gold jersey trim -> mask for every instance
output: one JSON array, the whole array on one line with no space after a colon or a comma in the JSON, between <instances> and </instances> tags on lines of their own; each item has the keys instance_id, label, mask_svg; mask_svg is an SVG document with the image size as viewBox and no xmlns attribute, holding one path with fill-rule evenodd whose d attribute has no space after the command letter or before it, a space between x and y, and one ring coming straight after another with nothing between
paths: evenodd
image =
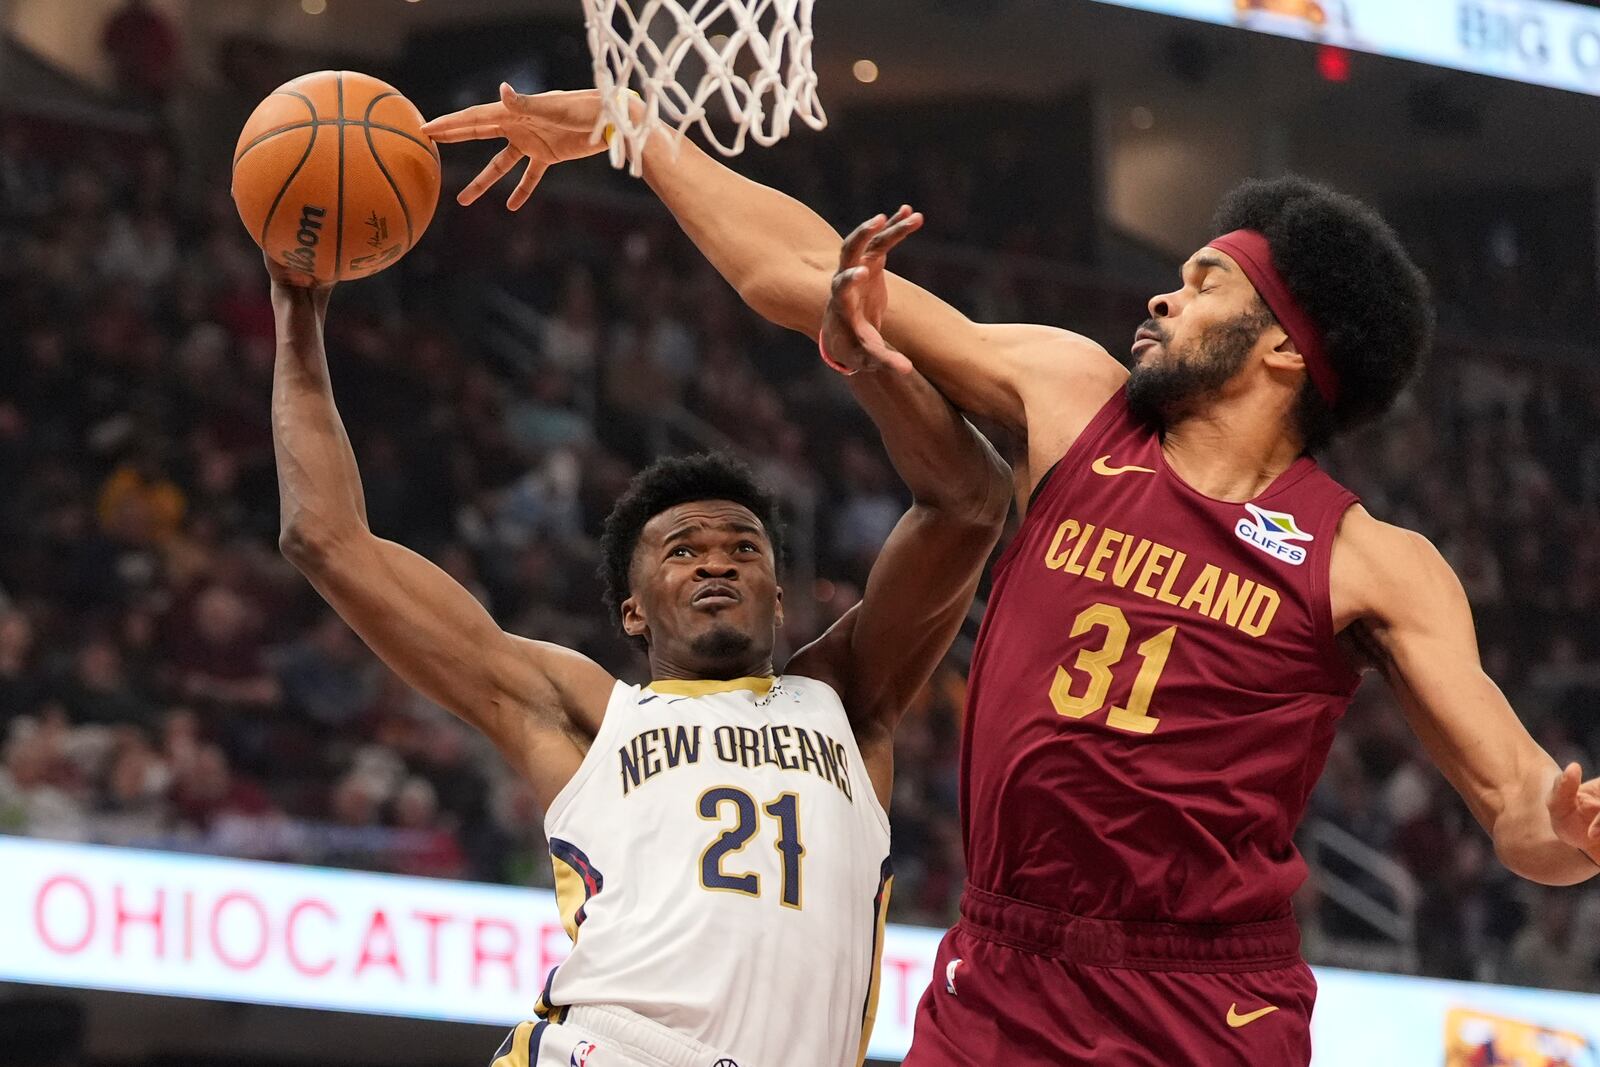
<instances>
[{"instance_id":1,"label":"gold jersey trim","mask_svg":"<svg viewBox=\"0 0 1600 1067\"><path fill-rule=\"evenodd\" d=\"M728 680L662 680L654 681L645 688L660 694L676 696L695 697L745 690L763 697L770 692L776 680L773 676L750 677Z\"/></svg>"}]
</instances>

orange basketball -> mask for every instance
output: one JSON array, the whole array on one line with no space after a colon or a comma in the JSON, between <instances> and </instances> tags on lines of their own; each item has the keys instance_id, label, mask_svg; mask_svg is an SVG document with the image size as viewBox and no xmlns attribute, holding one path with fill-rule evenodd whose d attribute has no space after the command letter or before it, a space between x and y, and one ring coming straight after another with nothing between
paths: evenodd
<instances>
[{"instance_id":1,"label":"orange basketball","mask_svg":"<svg viewBox=\"0 0 1600 1067\"><path fill-rule=\"evenodd\" d=\"M324 283L367 277L395 262L420 240L435 211L442 181L436 145L420 131L424 120L415 106L391 86L375 78L351 71L323 71L296 78L277 89L258 106L241 132L233 162L232 192L238 211L253 239L278 263L311 274Z\"/></svg>"}]
</instances>

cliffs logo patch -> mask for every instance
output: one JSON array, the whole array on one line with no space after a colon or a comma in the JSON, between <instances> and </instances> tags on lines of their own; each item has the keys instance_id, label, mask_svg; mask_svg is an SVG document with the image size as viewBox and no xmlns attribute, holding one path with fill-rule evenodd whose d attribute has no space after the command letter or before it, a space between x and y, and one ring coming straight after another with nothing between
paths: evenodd
<instances>
[{"instance_id":1,"label":"cliffs logo patch","mask_svg":"<svg viewBox=\"0 0 1600 1067\"><path fill-rule=\"evenodd\" d=\"M1234 530L1239 538L1275 559L1293 566L1301 566L1309 555L1307 549L1296 542L1312 542L1314 536L1300 529L1293 515L1264 509L1247 502L1244 506L1251 516L1239 519Z\"/></svg>"}]
</instances>

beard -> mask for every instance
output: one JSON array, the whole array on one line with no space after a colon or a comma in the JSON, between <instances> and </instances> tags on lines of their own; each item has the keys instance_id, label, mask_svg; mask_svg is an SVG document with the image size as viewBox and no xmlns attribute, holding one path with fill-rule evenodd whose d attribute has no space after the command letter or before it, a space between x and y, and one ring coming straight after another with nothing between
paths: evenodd
<instances>
[{"instance_id":1,"label":"beard","mask_svg":"<svg viewBox=\"0 0 1600 1067\"><path fill-rule=\"evenodd\" d=\"M729 626L717 626L712 629L693 638L690 644L690 652L704 664L719 664L744 656L749 652L754 642L749 634Z\"/></svg>"},{"instance_id":2,"label":"beard","mask_svg":"<svg viewBox=\"0 0 1600 1067\"><path fill-rule=\"evenodd\" d=\"M1222 388L1242 367L1262 331L1272 320L1270 312L1264 310L1245 313L1232 320L1216 325L1183 350L1168 347L1166 360L1159 365L1147 357L1132 369L1127 385L1127 396L1130 409L1137 419L1158 428L1164 428L1218 394ZM1153 321L1145 325L1148 330L1160 331L1160 324ZM1162 345L1167 345L1163 331Z\"/></svg>"}]
</instances>

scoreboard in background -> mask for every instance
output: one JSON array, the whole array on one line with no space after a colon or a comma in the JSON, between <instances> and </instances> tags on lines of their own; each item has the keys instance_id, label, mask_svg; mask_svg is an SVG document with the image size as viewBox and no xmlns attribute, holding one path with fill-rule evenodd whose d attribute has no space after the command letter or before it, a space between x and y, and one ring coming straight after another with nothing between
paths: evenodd
<instances>
[{"instance_id":1,"label":"scoreboard in background","mask_svg":"<svg viewBox=\"0 0 1600 1067\"><path fill-rule=\"evenodd\" d=\"M1558 0L1096 0L1101 3L1301 39L1458 70L1600 96L1600 10Z\"/></svg>"},{"instance_id":2,"label":"scoreboard in background","mask_svg":"<svg viewBox=\"0 0 1600 1067\"><path fill-rule=\"evenodd\" d=\"M509 1026L527 1016L550 968L564 960L568 946L551 893L529 889L0 837L0 980ZM1487 1062L1600 1067L1600 997L1320 969L1314 1036L1317 1067L1414 1067L1423 1064L1463 1067ZM887 931L879 1009L870 1050L874 1059L898 1060L909 1046L916 1004L928 982L941 931L893 925ZM1482 1058L1491 1045L1502 1060Z\"/></svg>"}]
</instances>

